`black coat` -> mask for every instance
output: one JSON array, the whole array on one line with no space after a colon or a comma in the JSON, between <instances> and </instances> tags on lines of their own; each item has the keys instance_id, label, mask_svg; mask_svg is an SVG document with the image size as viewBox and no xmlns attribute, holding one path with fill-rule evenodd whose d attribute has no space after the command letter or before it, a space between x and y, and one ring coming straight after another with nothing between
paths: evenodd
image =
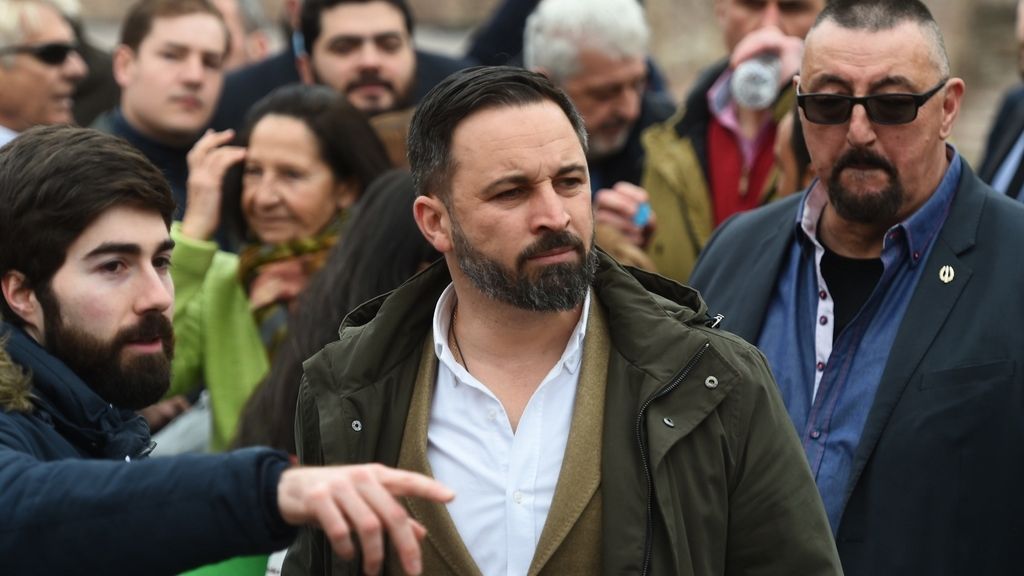
<instances>
[{"instance_id":1,"label":"black coat","mask_svg":"<svg viewBox=\"0 0 1024 576\"><path fill-rule=\"evenodd\" d=\"M965 164L958 191L898 331L858 448L848 488L849 498L837 532L837 544L846 575L987 575L1020 574L1024 563L1024 425L1024 331L1019 324L1024 318L1024 253L1018 244L1024 225L1024 206L993 192ZM732 218L717 231L702 254L690 281L707 298L710 314L724 313L723 327L756 343L775 282L794 237L796 214L803 195L795 196ZM956 274L950 283L940 281L939 270L950 265Z\"/></svg>"},{"instance_id":2,"label":"black coat","mask_svg":"<svg viewBox=\"0 0 1024 576\"><path fill-rule=\"evenodd\" d=\"M7 350L12 360L32 374L32 411L19 413L0 406L0 574L149 574L173 574L238 555L267 553L287 546L295 532L283 523L277 511L276 486L288 462L285 454L259 448L223 455L202 455L146 459L151 444L148 426L140 416L108 405L64 365L18 328L9 329L0 324L0 333L8 332Z\"/></svg>"}]
</instances>

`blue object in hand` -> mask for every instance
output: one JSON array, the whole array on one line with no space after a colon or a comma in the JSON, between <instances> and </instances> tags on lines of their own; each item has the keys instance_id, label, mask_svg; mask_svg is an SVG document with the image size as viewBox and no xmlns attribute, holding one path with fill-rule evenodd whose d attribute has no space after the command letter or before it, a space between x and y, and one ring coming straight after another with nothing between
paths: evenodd
<instances>
[{"instance_id":1,"label":"blue object in hand","mask_svg":"<svg viewBox=\"0 0 1024 576\"><path fill-rule=\"evenodd\" d=\"M649 202L643 202L638 207L633 219L633 224L639 228L643 228L646 227L650 220L651 212L651 208Z\"/></svg>"}]
</instances>

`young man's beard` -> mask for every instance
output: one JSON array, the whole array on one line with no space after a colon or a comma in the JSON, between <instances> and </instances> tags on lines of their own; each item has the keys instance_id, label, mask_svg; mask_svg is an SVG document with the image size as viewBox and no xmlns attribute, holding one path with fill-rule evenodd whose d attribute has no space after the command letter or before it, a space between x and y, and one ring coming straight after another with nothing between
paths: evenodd
<instances>
[{"instance_id":1,"label":"young man's beard","mask_svg":"<svg viewBox=\"0 0 1024 576\"><path fill-rule=\"evenodd\" d=\"M59 359L107 402L121 409L139 410L161 399L170 385L170 366L174 345L173 327L170 321L158 311L151 311L144 314L137 324L121 330L109 341L101 341L79 327L66 325L60 311L59 302L47 291L38 291L38 296L46 319L44 332L45 346L51 354ZM158 353L125 355L124 348L128 343L151 341L159 338L162 344L162 351Z\"/></svg>"},{"instance_id":2,"label":"young man's beard","mask_svg":"<svg viewBox=\"0 0 1024 576\"><path fill-rule=\"evenodd\" d=\"M491 298L522 309L545 312L570 310L582 304L596 274L598 259L592 248L586 251L580 238L567 231L547 233L517 256L516 269L511 269L485 255L472 246L454 217L452 227L454 248L459 267L476 288ZM527 260L532 256L563 247L572 249L581 259L577 262L558 263L546 266L532 277L524 268Z\"/></svg>"}]
</instances>

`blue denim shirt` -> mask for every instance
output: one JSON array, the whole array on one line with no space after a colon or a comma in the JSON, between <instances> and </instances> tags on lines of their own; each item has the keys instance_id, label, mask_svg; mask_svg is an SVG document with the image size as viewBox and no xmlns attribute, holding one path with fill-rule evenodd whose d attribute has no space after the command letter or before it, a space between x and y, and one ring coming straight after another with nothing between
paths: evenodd
<instances>
[{"instance_id":1,"label":"blue denim shirt","mask_svg":"<svg viewBox=\"0 0 1024 576\"><path fill-rule=\"evenodd\" d=\"M799 435L834 532L838 529L849 491L848 484L855 453L885 367L891 347L905 311L924 270L923 266L945 221L961 176L961 157L950 147L951 160L946 173L932 197L912 215L886 232L881 257L885 271L863 308L833 341L834 303L821 274L820 263L824 251L817 239L817 227L828 196L823 186L816 181L807 191L797 217L795 238L776 283L757 345L765 353L776 378L786 406Z\"/></svg>"}]
</instances>

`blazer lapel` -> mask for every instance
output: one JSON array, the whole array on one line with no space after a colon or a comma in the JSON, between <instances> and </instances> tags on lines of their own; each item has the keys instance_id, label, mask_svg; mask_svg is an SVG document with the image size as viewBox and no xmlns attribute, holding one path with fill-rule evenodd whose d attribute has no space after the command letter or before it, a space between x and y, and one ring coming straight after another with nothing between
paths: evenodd
<instances>
[{"instance_id":1,"label":"blazer lapel","mask_svg":"<svg viewBox=\"0 0 1024 576\"><path fill-rule=\"evenodd\" d=\"M412 498L404 498L403 502L411 515L427 529L427 537L423 543L424 567L428 568L439 557L446 565L447 573L471 576L481 574L462 540L445 504ZM427 429L429 424L431 403L437 372L437 359L434 352L432 334L425 343L404 433L398 464L400 468L422 473L433 477L427 457ZM395 573L399 573L400 563L396 560L393 565Z\"/></svg>"},{"instance_id":2,"label":"blazer lapel","mask_svg":"<svg viewBox=\"0 0 1024 576\"><path fill-rule=\"evenodd\" d=\"M743 282L749 286L764 286L775 287L781 267L791 243L795 222L791 225L766 231L761 243L761 248L756 253L752 253L745 271L734 271L744 278ZM766 290L754 288L748 290L729 291L737 294L737 299L725 308L734 311L732 317L726 316L723 321L723 328L738 335L749 342L756 343L773 293L772 287ZM717 312L713 309L709 309L712 316ZM715 295L709 293L709 298L713 299Z\"/></svg>"},{"instance_id":3,"label":"blazer lapel","mask_svg":"<svg viewBox=\"0 0 1024 576\"><path fill-rule=\"evenodd\" d=\"M936 242L897 333L859 444L857 448L847 489L847 499L852 492L907 385L912 378L973 274L973 270L959 256L974 245L977 227L986 196L984 188L964 162L960 186L953 201L948 217ZM952 269L954 277L948 282L940 278L940 271L947 266Z\"/></svg>"},{"instance_id":4,"label":"blazer lapel","mask_svg":"<svg viewBox=\"0 0 1024 576\"><path fill-rule=\"evenodd\" d=\"M600 498L602 434L610 343L609 343L607 322L601 305L592 298L579 378L569 436L553 500L528 573L532 575L539 574L567 537L593 499ZM592 528L595 535L600 535L600 522Z\"/></svg>"}]
</instances>

